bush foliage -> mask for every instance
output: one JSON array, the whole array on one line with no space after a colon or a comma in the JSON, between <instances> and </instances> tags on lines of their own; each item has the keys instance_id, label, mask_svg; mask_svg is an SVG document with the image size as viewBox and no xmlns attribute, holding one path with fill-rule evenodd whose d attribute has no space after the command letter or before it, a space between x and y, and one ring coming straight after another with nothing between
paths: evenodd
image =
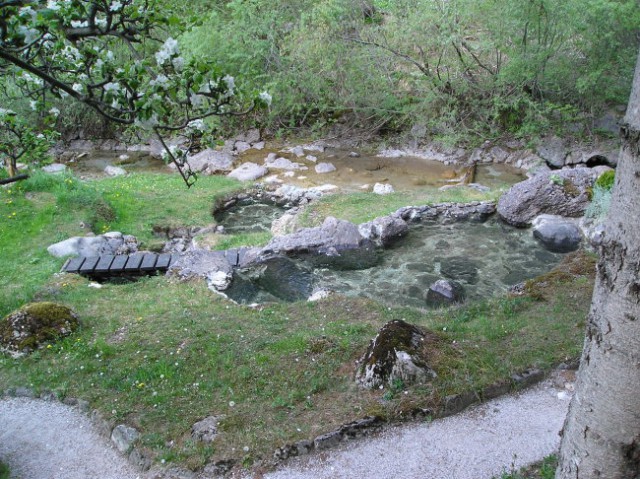
<instances>
[{"instance_id":1,"label":"bush foliage","mask_svg":"<svg viewBox=\"0 0 640 479\"><path fill-rule=\"evenodd\" d=\"M597 111L609 104L626 102L636 54L636 36L640 23L640 7L634 0L543 0L521 1L457 0L443 1L421 0L365 0L277 1L251 0L219 5L181 38L192 56L215 56L225 69L257 87L267 84L275 99L270 116L273 125L287 127L326 126L345 116L356 124L382 131L418 124L433 136L451 136L462 130L490 134L505 130L523 136L546 129L554 118L557 126L576 117L579 111Z\"/></svg>"}]
</instances>

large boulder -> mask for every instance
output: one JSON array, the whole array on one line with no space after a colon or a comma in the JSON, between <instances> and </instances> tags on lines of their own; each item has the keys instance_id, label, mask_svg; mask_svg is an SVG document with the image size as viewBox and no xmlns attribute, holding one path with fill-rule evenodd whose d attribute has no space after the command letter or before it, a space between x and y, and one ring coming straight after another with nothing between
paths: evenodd
<instances>
[{"instance_id":1,"label":"large boulder","mask_svg":"<svg viewBox=\"0 0 640 479\"><path fill-rule=\"evenodd\" d=\"M384 248L398 239L408 234L409 230L408 224L401 218L394 216L383 216L359 225L358 230L363 237L372 240Z\"/></svg>"},{"instance_id":2,"label":"large boulder","mask_svg":"<svg viewBox=\"0 0 640 479\"><path fill-rule=\"evenodd\" d=\"M535 218L532 223L534 237L539 240L546 249L553 252L565 253L577 250L582 242L582 235L580 227L576 224L576 220L570 219L555 215L548 215L544 214Z\"/></svg>"},{"instance_id":3,"label":"large boulder","mask_svg":"<svg viewBox=\"0 0 640 479\"><path fill-rule=\"evenodd\" d=\"M267 253L271 252L289 254L303 253L316 254L339 254L341 251L360 248L371 243L360 234L357 226L353 223L331 217L327 217L321 226L302 229L292 234L273 238L264 248L263 252Z\"/></svg>"},{"instance_id":4,"label":"large boulder","mask_svg":"<svg viewBox=\"0 0 640 479\"><path fill-rule=\"evenodd\" d=\"M215 150L208 148L192 156L188 157L187 161L193 171L206 175L211 175L222 172L229 172L233 170L233 165L234 157L228 152ZM170 167L175 168L175 164L171 163Z\"/></svg>"},{"instance_id":5,"label":"large boulder","mask_svg":"<svg viewBox=\"0 0 640 479\"><path fill-rule=\"evenodd\" d=\"M266 158L264 166L270 169L278 169L290 171L297 170L307 170L308 168L302 164L292 161L283 157L273 158L271 155Z\"/></svg>"},{"instance_id":6,"label":"large boulder","mask_svg":"<svg viewBox=\"0 0 640 479\"><path fill-rule=\"evenodd\" d=\"M70 308L56 303L46 302L28 304L8 315L0 323L0 350L15 356L31 352L44 344L69 335L78 328L78 317Z\"/></svg>"},{"instance_id":7,"label":"large boulder","mask_svg":"<svg viewBox=\"0 0 640 479\"><path fill-rule=\"evenodd\" d=\"M360 360L355 378L357 383L363 387L370 389L399 384L406 386L417 383L426 383L437 375L429 365L429 349L437 340L436 336L401 320L394 320L384 325L369 345L365 353Z\"/></svg>"},{"instance_id":8,"label":"large boulder","mask_svg":"<svg viewBox=\"0 0 640 479\"><path fill-rule=\"evenodd\" d=\"M50 245L46 250L52 255L56 257L75 256L83 256L87 257L104 255L131 254L138 251L138 243L136 237L129 235L124 235L119 232L108 232L101 235L88 237L72 237L66 240Z\"/></svg>"},{"instance_id":9,"label":"large boulder","mask_svg":"<svg viewBox=\"0 0 640 479\"><path fill-rule=\"evenodd\" d=\"M595 180L593 172L587 168L579 168L575 169L564 169L541 174L512 186L499 200L497 208L498 214L506 223L519 227L524 227L529 225L533 219L541 214L551 214L569 217L578 217L583 215L590 202L591 189Z\"/></svg>"},{"instance_id":10,"label":"large boulder","mask_svg":"<svg viewBox=\"0 0 640 479\"><path fill-rule=\"evenodd\" d=\"M203 278L207 279L210 287L214 287L219 290L225 289L228 285L227 278L232 277L233 273L233 266L230 262L227 255L222 251L210 251L202 249L194 249L179 255L174 261L169 269L168 274L183 279Z\"/></svg>"}]
</instances>

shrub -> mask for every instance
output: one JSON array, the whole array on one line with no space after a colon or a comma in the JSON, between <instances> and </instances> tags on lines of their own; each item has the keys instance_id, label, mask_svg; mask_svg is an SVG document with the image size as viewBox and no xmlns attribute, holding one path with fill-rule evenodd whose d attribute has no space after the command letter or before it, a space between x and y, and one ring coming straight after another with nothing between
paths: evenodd
<instances>
[{"instance_id":1,"label":"shrub","mask_svg":"<svg viewBox=\"0 0 640 479\"><path fill-rule=\"evenodd\" d=\"M615 170L610 170L605 172L599 176L595 183L595 187L598 187L606 191L610 191L613 187L615 179Z\"/></svg>"}]
</instances>

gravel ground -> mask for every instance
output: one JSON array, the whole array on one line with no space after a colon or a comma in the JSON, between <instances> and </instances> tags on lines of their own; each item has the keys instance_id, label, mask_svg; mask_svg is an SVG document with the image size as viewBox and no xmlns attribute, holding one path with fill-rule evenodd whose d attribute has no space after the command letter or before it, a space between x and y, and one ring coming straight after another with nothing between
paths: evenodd
<instances>
[{"instance_id":1,"label":"gravel ground","mask_svg":"<svg viewBox=\"0 0 640 479\"><path fill-rule=\"evenodd\" d=\"M10 467L12 478L29 479L133 479L141 476L112 445L105 437L99 435L87 415L61 403L23 398L5 398L0 401L0 459Z\"/></svg>"},{"instance_id":2,"label":"gravel ground","mask_svg":"<svg viewBox=\"0 0 640 479\"><path fill-rule=\"evenodd\" d=\"M340 447L304 458L290 460L279 470L259 477L266 479L335 479L339 478L360 479L419 479L489 479L507 470L534 462L555 451L560 443L558 433L566 416L570 395L557 378L554 382L549 380L521 393L503 397L469 409L460 414L428 423L409 426L390 428L378 436L348 443ZM107 439L99 435L86 415L73 408L58 403L24 398L5 398L0 401L0 459L9 465L15 479L131 479L144 477L131 467L124 457L118 453Z\"/></svg>"},{"instance_id":3,"label":"gravel ground","mask_svg":"<svg viewBox=\"0 0 640 479\"><path fill-rule=\"evenodd\" d=\"M511 469L530 464L556 451L559 445L559 433L567 412L570 396L566 390L555 388L551 380L518 394L507 396L469 409L460 414L420 425L389 429L378 437L352 443L343 448L307 458L291 461L286 468L264 476L265 479L330 479L345 478L390 479L394 478L413 479L489 479Z\"/></svg>"}]
</instances>

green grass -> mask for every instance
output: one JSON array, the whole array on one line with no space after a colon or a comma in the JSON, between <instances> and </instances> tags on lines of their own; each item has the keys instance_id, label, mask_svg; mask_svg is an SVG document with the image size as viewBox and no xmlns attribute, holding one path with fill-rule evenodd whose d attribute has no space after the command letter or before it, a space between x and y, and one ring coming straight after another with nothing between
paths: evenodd
<instances>
[{"instance_id":1,"label":"green grass","mask_svg":"<svg viewBox=\"0 0 640 479\"><path fill-rule=\"evenodd\" d=\"M404 206L413 205L417 206L447 202L464 203L475 201L482 201L497 200L499 194L497 190L485 193L465 188L458 188L442 191L432 187L425 188L408 192L398 192L387 195L379 195L372 193L355 193L336 195L327 195L306 207L301 216L301 223L305 226L314 226L320 224L328 215L353 222L357 224L371 220L377 217L387 215Z\"/></svg>"},{"instance_id":2,"label":"green grass","mask_svg":"<svg viewBox=\"0 0 640 479\"><path fill-rule=\"evenodd\" d=\"M480 392L485 386L508 379L512 373L531 367L546 369L579 354L592 286L593 258L575 260L590 265L582 271L567 270L529 285L530 297L496 298L451 309L423 312L407 308L390 308L366 299L335 296L316 303L267 304L254 308L234 305L208 291L203 281L180 283L166 277L152 277L128 284L105 284L101 289L89 288L89 281L76 275L56 275L63 260L48 257L45 247L52 242L84 231L78 224L95 216L95 205L105 203L113 216L108 223L99 218L95 223L152 241L151 227L157 224L208 224L214 198L238 187L220 178L202 178L193 190L185 190L176 177L136 176L84 184L73 178L38 179L17 189L0 189L0 252L4 260L0 283L0 314L4 314L33 299L58 301L75 309L82 323L75 334L19 360L0 355L0 382L6 388L25 386L88 400L109 422L130 424L142 432L141 446L154 458L197 468L209 461L233 458L246 465L269 461L274 450L284 444L317 436L353 419L371 414L398 420L417 408L438 408L445 396L472 390ZM378 329L391 319L402 319L435 331L442 339L432 364L439 377L429 385L406 388L407 394L384 390L364 391L353 384L354 364ZM222 416L220 436L210 447L192 443L190 427L209 415ZM382 208L396 208L401 199L387 198Z\"/></svg>"},{"instance_id":3,"label":"green grass","mask_svg":"<svg viewBox=\"0 0 640 479\"><path fill-rule=\"evenodd\" d=\"M8 467L8 466L1 462L0 463L0 479L9 479L10 475L10 471Z\"/></svg>"},{"instance_id":4,"label":"green grass","mask_svg":"<svg viewBox=\"0 0 640 479\"><path fill-rule=\"evenodd\" d=\"M557 455L551 455L546 457L541 461L523 468L518 471L514 471L502 474L499 479L552 479L555 477L555 473L558 463Z\"/></svg>"}]
</instances>

